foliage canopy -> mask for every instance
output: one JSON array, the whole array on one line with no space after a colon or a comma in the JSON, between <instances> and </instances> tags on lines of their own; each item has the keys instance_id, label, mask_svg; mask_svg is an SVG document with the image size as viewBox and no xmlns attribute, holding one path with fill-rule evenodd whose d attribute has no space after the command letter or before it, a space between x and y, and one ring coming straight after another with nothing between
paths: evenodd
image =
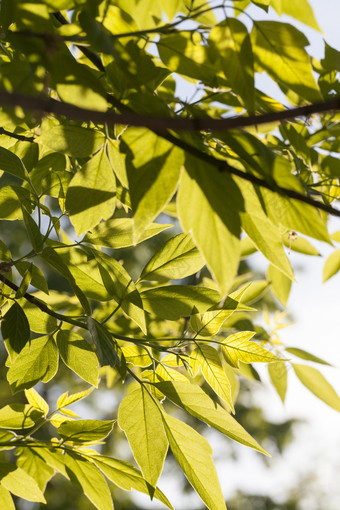
<instances>
[{"instance_id":1,"label":"foliage canopy","mask_svg":"<svg viewBox=\"0 0 340 510\"><path fill-rule=\"evenodd\" d=\"M0 464L0 507L14 509L12 495L43 504L46 484L57 472L77 486L98 510L114 508L108 482L130 492L132 488L173 507L157 484L169 448L194 489L210 510L224 510L225 504L207 440L176 413L169 402L230 438L265 455L266 451L233 417L240 378L261 379L252 363L265 363L280 398L284 401L287 385L287 369L292 366L299 381L334 409L340 412L340 398L321 373L308 362L328 364L304 350L282 345L275 332L257 324L254 304L271 288L279 310L286 306L294 274L286 248L311 256L319 255L309 238L331 244L340 242L340 233L328 234L327 215L340 215L335 206L339 196L339 115L334 109L339 92L340 53L325 43L325 57L319 61L308 54L309 39L291 23L270 20L269 7L320 30L307 0L240 0L217 2L173 0L0 0L0 134L0 229L26 232L20 242L5 235L0 239L1 323L6 378L15 398L0 409L0 446L4 455ZM81 419L69 407L105 383L124 393L115 420ZM81 390L62 393L51 410L44 396L44 385L56 378L63 365L68 367ZM138 467L102 452L106 439L118 429L124 432ZM269 263L266 279L243 271L245 261L258 250ZM282 103L256 87L255 73L266 73L281 89ZM340 270L340 250L336 248L325 264L324 280ZM194 97L186 101L178 92L178 76L197 87ZM137 274L128 257L145 261Z\"/></svg>"}]
</instances>

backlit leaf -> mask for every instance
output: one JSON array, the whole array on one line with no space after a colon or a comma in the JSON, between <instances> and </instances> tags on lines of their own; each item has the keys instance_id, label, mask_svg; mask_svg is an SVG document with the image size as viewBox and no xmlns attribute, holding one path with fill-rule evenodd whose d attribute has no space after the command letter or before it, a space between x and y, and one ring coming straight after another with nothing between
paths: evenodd
<instances>
[{"instance_id":1,"label":"backlit leaf","mask_svg":"<svg viewBox=\"0 0 340 510\"><path fill-rule=\"evenodd\" d=\"M180 279L190 275L200 270L205 263L194 244L191 238L190 234L179 234L166 242L163 246L151 259L144 268L139 279L153 280L174 279Z\"/></svg>"},{"instance_id":2,"label":"backlit leaf","mask_svg":"<svg viewBox=\"0 0 340 510\"><path fill-rule=\"evenodd\" d=\"M231 439L267 455L265 451L225 409L214 401L197 385L185 383L181 381L172 381L170 382L160 382L156 385L164 395L168 398L175 404L184 409L195 417L215 428Z\"/></svg>"},{"instance_id":3,"label":"backlit leaf","mask_svg":"<svg viewBox=\"0 0 340 510\"><path fill-rule=\"evenodd\" d=\"M60 330L57 335L57 344L62 359L67 366L83 379L89 383L97 387L98 385L98 366L99 364L98 359L95 353L91 348L88 342L84 338L77 334L70 331Z\"/></svg>"},{"instance_id":4,"label":"backlit leaf","mask_svg":"<svg viewBox=\"0 0 340 510\"><path fill-rule=\"evenodd\" d=\"M231 386L228 378L223 369L221 360L216 349L209 345L197 343L197 347L192 353L190 357L190 365L195 376L200 366L203 375L205 379L212 388L229 406L232 411L235 411L231 397Z\"/></svg>"},{"instance_id":5,"label":"backlit leaf","mask_svg":"<svg viewBox=\"0 0 340 510\"><path fill-rule=\"evenodd\" d=\"M124 397L119 407L118 416L118 423L120 427L124 431L129 442L135 458L141 469L144 477L152 487L156 487L157 481L161 473L168 447L168 443L165 434L163 426L161 412L158 406L143 386L140 389L136 390Z\"/></svg>"},{"instance_id":6,"label":"backlit leaf","mask_svg":"<svg viewBox=\"0 0 340 510\"><path fill-rule=\"evenodd\" d=\"M336 392L330 384L320 372L316 369L312 367L306 365L302 365L292 364L296 375L302 383L305 386L317 397L331 407L336 410L340 412L340 399Z\"/></svg>"},{"instance_id":7,"label":"backlit leaf","mask_svg":"<svg viewBox=\"0 0 340 510\"><path fill-rule=\"evenodd\" d=\"M222 351L227 362L232 366L238 368L239 366L239 361L246 363L260 362L267 363L281 361L276 355L260 346L257 342L249 340L254 336L254 332L243 331L232 335L223 340Z\"/></svg>"},{"instance_id":8,"label":"backlit leaf","mask_svg":"<svg viewBox=\"0 0 340 510\"><path fill-rule=\"evenodd\" d=\"M210 510L225 510L226 508L223 496L218 479L215 467L211 458L212 450L207 440L192 428L188 425L177 419L164 413L163 417L166 434L168 438L170 447L174 456L191 484Z\"/></svg>"},{"instance_id":9,"label":"backlit leaf","mask_svg":"<svg viewBox=\"0 0 340 510\"><path fill-rule=\"evenodd\" d=\"M98 510L113 510L113 505L110 492L103 476L97 467L89 460L71 451L67 451L65 454L65 464L67 472L72 483L79 488Z\"/></svg>"},{"instance_id":10,"label":"backlit leaf","mask_svg":"<svg viewBox=\"0 0 340 510\"><path fill-rule=\"evenodd\" d=\"M50 336L43 336L32 340L30 345L26 344L15 360L11 365L7 374L7 379L12 388L13 392L32 387L40 381L47 383L55 374L58 367L58 352L55 344L53 340Z\"/></svg>"}]
</instances>

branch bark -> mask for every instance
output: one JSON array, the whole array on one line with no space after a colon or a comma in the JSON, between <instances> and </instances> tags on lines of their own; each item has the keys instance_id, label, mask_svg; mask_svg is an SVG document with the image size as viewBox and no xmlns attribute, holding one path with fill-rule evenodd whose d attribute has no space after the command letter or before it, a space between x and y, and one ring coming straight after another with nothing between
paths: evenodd
<instances>
[{"instance_id":1,"label":"branch bark","mask_svg":"<svg viewBox=\"0 0 340 510\"><path fill-rule=\"evenodd\" d=\"M44 113L51 113L74 120L104 124L120 124L146 128L160 132L165 132L169 130L191 132L208 131L219 132L228 130L260 125L275 122L280 122L299 117L307 117L313 114L340 110L340 98L333 99L277 112L270 112L260 115L253 115L246 117L238 116L225 119L167 117L149 116L132 113L123 113L119 114L111 111L102 112L97 110L81 108L65 102L61 102L45 96L32 96L19 93L11 93L0 90L0 105L5 106L20 106L25 109L32 111Z\"/></svg>"},{"instance_id":2,"label":"branch bark","mask_svg":"<svg viewBox=\"0 0 340 510\"><path fill-rule=\"evenodd\" d=\"M123 124L148 128L177 146L221 171L225 171L229 173L254 184L285 196L308 204L318 209L323 210L334 216L340 217L340 211L336 208L290 189L282 187L272 182L270 183L252 174L244 172L229 165L226 161L220 160L207 153L203 152L170 133L167 129L176 130L177 122L194 122L201 126L202 121L208 119L180 119L143 116L128 112L119 114L112 112L103 112L82 108L44 96L32 96L19 93L11 93L1 90L0 95L0 104L8 106L20 106L25 110L43 113L52 113L58 116L63 116L69 119L85 122L91 121L100 124ZM313 111L324 111L340 109L340 98L328 102L311 105L292 110L288 110L286 115L295 116L292 112L298 110L299 116L303 110L307 116ZM245 122L253 117L215 120L215 122L228 122L234 128L240 127L239 121ZM260 116L252 116L261 124L261 119L270 117L272 123L274 116L281 115L287 112L275 112ZM111 98L112 104L123 111L128 108L115 98Z\"/></svg>"}]
</instances>

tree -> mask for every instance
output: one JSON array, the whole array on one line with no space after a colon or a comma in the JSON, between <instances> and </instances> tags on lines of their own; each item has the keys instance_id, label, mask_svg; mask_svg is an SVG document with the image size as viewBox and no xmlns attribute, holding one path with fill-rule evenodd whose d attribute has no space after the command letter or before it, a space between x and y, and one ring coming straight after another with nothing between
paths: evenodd
<instances>
[{"instance_id":1,"label":"tree","mask_svg":"<svg viewBox=\"0 0 340 510\"><path fill-rule=\"evenodd\" d=\"M125 490L138 490L173 508L157 484L169 448L188 480L210 510L226 508L207 440L193 426L192 416L230 438L265 455L266 451L233 417L240 377L259 377L252 363L267 363L270 377L282 401L285 397L289 365L303 385L339 412L340 399L323 375L307 362L327 363L304 350L282 346L275 333L256 324L256 311L251 305L270 287L279 310L286 306L294 274L284 247L312 256L319 254L307 237L331 244L340 241L339 231L331 236L326 228L328 215L340 216L336 204L339 194L338 126L340 53L325 43L325 56L320 62L307 53L308 39L292 24L269 20L269 6L319 30L308 0L300 0L298 8L287 0L237 0L216 4L200 1L94 0L1 0L1 132L0 167L2 171L0 201L1 233L1 329L5 347L3 371L14 396L0 409L2 461L0 465L0 500L3 508L14 509L12 495L43 504L46 483L58 472L81 490L98 510L109 510L113 505L107 481ZM80 419L68 406L97 392L100 380L118 388L121 396L117 419ZM139 467L109 455L104 441L123 430ZM266 279L255 279L239 262L259 250L269 263ZM284 105L255 87L254 72L265 72L281 88ZM177 92L176 75L197 86L195 101L184 101ZM68 387L50 410L45 393L55 379ZM325 262L325 280L340 270L340 249ZM250 4L262 11L263 20L254 22L247 9ZM13 232L20 232L23 247L16 242Z\"/></svg>"}]
</instances>

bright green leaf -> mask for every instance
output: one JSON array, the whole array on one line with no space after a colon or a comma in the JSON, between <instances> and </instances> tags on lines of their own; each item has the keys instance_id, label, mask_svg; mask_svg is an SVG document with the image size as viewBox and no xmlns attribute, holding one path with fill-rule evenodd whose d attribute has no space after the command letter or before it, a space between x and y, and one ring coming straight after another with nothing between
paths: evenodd
<instances>
[{"instance_id":1,"label":"bright green leaf","mask_svg":"<svg viewBox=\"0 0 340 510\"><path fill-rule=\"evenodd\" d=\"M65 454L65 461L66 469L72 483L79 488L98 510L113 510L113 505L110 492L103 476L96 466L89 460L71 451L67 451Z\"/></svg>"},{"instance_id":2,"label":"bright green leaf","mask_svg":"<svg viewBox=\"0 0 340 510\"><path fill-rule=\"evenodd\" d=\"M204 261L193 242L190 234L179 234L166 242L163 246L149 261L144 268L139 279L150 280L179 279L184 278L200 270L204 266Z\"/></svg>"},{"instance_id":3,"label":"bright green leaf","mask_svg":"<svg viewBox=\"0 0 340 510\"><path fill-rule=\"evenodd\" d=\"M82 443L99 441L106 438L111 432L114 424L114 420L109 421L89 420L79 420L75 421L67 421L61 424L58 429L58 434L67 442Z\"/></svg>"},{"instance_id":4,"label":"bright green leaf","mask_svg":"<svg viewBox=\"0 0 340 510\"><path fill-rule=\"evenodd\" d=\"M0 463L0 484L16 496L34 502L46 503L44 496L35 479L34 479L22 469L20 467L16 467L7 463Z\"/></svg>"},{"instance_id":5,"label":"bright green leaf","mask_svg":"<svg viewBox=\"0 0 340 510\"><path fill-rule=\"evenodd\" d=\"M222 348L225 359L232 366L238 368L239 366L239 361L246 363L260 362L267 363L281 361L276 355L260 346L257 342L249 340L254 336L254 332L243 331L232 335L223 340L223 344Z\"/></svg>"},{"instance_id":6,"label":"bright green leaf","mask_svg":"<svg viewBox=\"0 0 340 510\"><path fill-rule=\"evenodd\" d=\"M47 383L56 374L58 366L58 352L55 344L53 340L50 336L42 336L31 341L31 345L27 343L11 365L7 374L7 379L11 387L13 392L32 387L40 381Z\"/></svg>"},{"instance_id":7,"label":"bright green leaf","mask_svg":"<svg viewBox=\"0 0 340 510\"><path fill-rule=\"evenodd\" d=\"M135 458L141 469L144 477L152 487L156 487L157 481L161 473L168 447L168 443L165 434L163 426L161 412L158 405L152 398L145 388L141 385L140 389L136 390L124 397L119 407L118 416L118 423L120 427L124 431L129 442Z\"/></svg>"},{"instance_id":8,"label":"bright green leaf","mask_svg":"<svg viewBox=\"0 0 340 510\"><path fill-rule=\"evenodd\" d=\"M189 481L210 510L226 510L224 499L217 476L216 470L211 457L212 450L207 440L192 428L188 425L175 418L164 413L163 416L165 430L167 435L172 452Z\"/></svg>"},{"instance_id":9,"label":"bright green leaf","mask_svg":"<svg viewBox=\"0 0 340 510\"><path fill-rule=\"evenodd\" d=\"M333 388L324 377L318 370L312 367L305 365L301 365L293 364L293 366L295 373L304 386L305 386L317 397L331 407L336 410L340 412L340 399L339 397Z\"/></svg>"},{"instance_id":10,"label":"bright green leaf","mask_svg":"<svg viewBox=\"0 0 340 510\"><path fill-rule=\"evenodd\" d=\"M83 379L94 386L98 387L98 367L99 363L96 355L91 348L88 342L82 337L76 333L64 330L60 330L57 335L57 344L62 359L67 366Z\"/></svg>"}]
</instances>

